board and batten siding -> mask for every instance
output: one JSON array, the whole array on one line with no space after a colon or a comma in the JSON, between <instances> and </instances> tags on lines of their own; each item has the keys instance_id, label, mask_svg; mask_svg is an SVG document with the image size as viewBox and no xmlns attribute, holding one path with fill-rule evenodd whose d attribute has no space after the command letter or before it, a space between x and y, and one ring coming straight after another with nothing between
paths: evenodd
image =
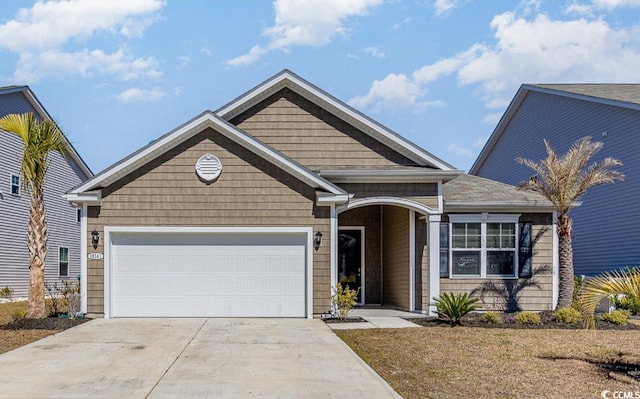
<instances>
[{"instance_id":1,"label":"board and batten siding","mask_svg":"<svg viewBox=\"0 0 640 399\"><path fill-rule=\"evenodd\" d=\"M19 174L23 147L22 141L12 133L0 131L0 284L0 288L11 287L14 297L24 297L28 296L29 278L29 260L27 242L27 228L29 217L30 197L28 193L21 192L18 196L11 194L11 174ZM61 196L87 178L73 160L63 158L59 153L52 153L44 189L44 197L49 236L45 270L45 282L52 284L56 282L60 285L62 280L68 277L59 277L58 251L60 246L69 248L69 278L75 280L80 272L80 224L77 220L77 210ZM25 113L33 110L22 94L17 93L0 96L0 113Z\"/></svg>"},{"instance_id":2,"label":"board and batten siding","mask_svg":"<svg viewBox=\"0 0 640 399\"><path fill-rule=\"evenodd\" d=\"M362 169L363 167L400 165L415 166L415 163L313 103L288 89L283 89L257 105L231 120L233 124L303 165L313 170L333 169L337 166L343 169Z\"/></svg>"},{"instance_id":3,"label":"board and batten siding","mask_svg":"<svg viewBox=\"0 0 640 399\"><path fill-rule=\"evenodd\" d=\"M383 206L383 304L388 306L409 309L410 305L409 301L410 291L409 238L409 209L392 206Z\"/></svg>"},{"instance_id":4,"label":"board and batten siding","mask_svg":"<svg viewBox=\"0 0 640 399\"><path fill-rule=\"evenodd\" d=\"M532 257L533 277L525 279L458 278L440 278L440 293L444 292L457 294L466 292L479 299L480 310L504 310L503 305L508 311L524 310L537 311L552 310L553 294L553 279L552 275L553 259L553 227L551 214L521 214L519 221L533 224L532 236L533 238Z\"/></svg>"},{"instance_id":5,"label":"board and batten siding","mask_svg":"<svg viewBox=\"0 0 640 399\"><path fill-rule=\"evenodd\" d=\"M574 221L573 233L574 268L576 274L593 275L627 266L640 266L640 213L634 208L640 194L640 111L534 91L528 93L493 149L479 169L476 175L515 185L533 175L531 170L516 163L514 159L518 156L535 160L547 158L543 141L546 137L556 152L563 155L578 138L589 136L604 143L604 147L592 160L597 161L607 157L618 158L624 165L617 169L626 175L625 181L593 188L582 197L582 205L570 211Z\"/></svg>"},{"instance_id":6,"label":"board and batten siding","mask_svg":"<svg viewBox=\"0 0 640 399\"><path fill-rule=\"evenodd\" d=\"M100 207L95 206L89 207L88 231L95 229L104 237L104 226L262 226L311 227L323 234L323 243L317 251L309 247L313 254L313 313L318 314L330 310L330 230L329 207L315 207L315 190L212 129L208 128L103 190L103 199ZM102 314L104 310L104 265L102 260L88 260L88 313ZM196 177L194 166L198 158L205 153L212 153L220 159L223 168L220 177L209 186ZM87 243L90 252L104 252L102 238L96 251L90 245L90 234Z\"/></svg>"}]
</instances>

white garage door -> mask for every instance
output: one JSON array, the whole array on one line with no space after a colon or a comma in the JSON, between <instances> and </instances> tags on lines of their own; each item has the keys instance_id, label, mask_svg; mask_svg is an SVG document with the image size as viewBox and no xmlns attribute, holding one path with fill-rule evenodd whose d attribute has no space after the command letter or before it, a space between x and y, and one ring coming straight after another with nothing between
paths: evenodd
<instances>
[{"instance_id":1,"label":"white garage door","mask_svg":"<svg viewBox=\"0 0 640 399\"><path fill-rule=\"evenodd\" d=\"M111 317L304 317L306 305L306 234L291 233L111 233Z\"/></svg>"}]
</instances>

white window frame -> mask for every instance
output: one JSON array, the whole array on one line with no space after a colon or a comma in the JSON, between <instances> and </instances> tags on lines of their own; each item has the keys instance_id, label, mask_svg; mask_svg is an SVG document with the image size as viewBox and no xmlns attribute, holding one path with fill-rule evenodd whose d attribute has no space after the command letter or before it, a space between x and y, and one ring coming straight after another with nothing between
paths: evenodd
<instances>
[{"instance_id":1,"label":"white window frame","mask_svg":"<svg viewBox=\"0 0 640 399\"><path fill-rule=\"evenodd\" d=\"M519 263L518 258L519 250L518 246L519 240L519 236L518 226L520 214L496 214L482 213L480 214L461 214L449 215L449 221L450 225L449 232L449 276L453 279L476 279L480 278L485 279L518 279L518 268ZM515 230L514 266L514 275L493 275L487 276L487 253L491 251L487 247L487 223L507 223L514 224ZM479 249L477 248L470 249L453 247L453 223L480 223L481 227L481 245ZM466 275L454 274L453 263L453 251L476 251L480 250L480 274L472 275Z\"/></svg>"},{"instance_id":2,"label":"white window frame","mask_svg":"<svg viewBox=\"0 0 640 399\"><path fill-rule=\"evenodd\" d=\"M10 176L10 191L11 195L18 196L20 196L21 186L22 184L20 175L15 173L11 173ZM14 193L14 187L16 186L13 181L15 176L18 179L17 192Z\"/></svg>"},{"instance_id":3,"label":"white window frame","mask_svg":"<svg viewBox=\"0 0 640 399\"><path fill-rule=\"evenodd\" d=\"M61 277L69 277L70 257L70 247L58 246L58 276ZM60 254L61 256L61 251L63 248L67 250L67 262L66 260L67 266L67 274L63 276L60 272L61 261Z\"/></svg>"}]
</instances>

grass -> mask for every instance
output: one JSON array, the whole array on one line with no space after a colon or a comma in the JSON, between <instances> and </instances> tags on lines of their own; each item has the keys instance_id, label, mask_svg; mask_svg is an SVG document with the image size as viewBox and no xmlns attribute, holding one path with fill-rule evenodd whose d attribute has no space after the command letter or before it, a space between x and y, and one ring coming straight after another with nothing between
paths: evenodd
<instances>
[{"instance_id":1,"label":"grass","mask_svg":"<svg viewBox=\"0 0 640 399\"><path fill-rule=\"evenodd\" d=\"M484 329L480 328L435 326L431 327L404 329L337 330L336 333L404 398L449 398L453 397L498 398L528 397L533 398L600 398L603 390L616 391L640 391L640 383L625 373L611 370L627 365L640 371L640 331Z\"/></svg>"},{"instance_id":2,"label":"grass","mask_svg":"<svg viewBox=\"0 0 640 399\"><path fill-rule=\"evenodd\" d=\"M0 329L0 353L3 353L59 332L61 330L8 330ZM21 302L13 302L0 304L0 326L7 324L13 320L15 312L21 310L26 310L27 304L26 300Z\"/></svg>"}]
</instances>

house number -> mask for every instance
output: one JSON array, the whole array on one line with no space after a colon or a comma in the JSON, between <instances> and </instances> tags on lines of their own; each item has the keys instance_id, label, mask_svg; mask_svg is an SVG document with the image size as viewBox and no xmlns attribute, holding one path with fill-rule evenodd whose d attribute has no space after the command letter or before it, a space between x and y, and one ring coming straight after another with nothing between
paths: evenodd
<instances>
[{"instance_id":1,"label":"house number","mask_svg":"<svg viewBox=\"0 0 640 399\"><path fill-rule=\"evenodd\" d=\"M101 253L89 253L88 255L88 259L93 260L100 260L104 258L104 255Z\"/></svg>"}]
</instances>

